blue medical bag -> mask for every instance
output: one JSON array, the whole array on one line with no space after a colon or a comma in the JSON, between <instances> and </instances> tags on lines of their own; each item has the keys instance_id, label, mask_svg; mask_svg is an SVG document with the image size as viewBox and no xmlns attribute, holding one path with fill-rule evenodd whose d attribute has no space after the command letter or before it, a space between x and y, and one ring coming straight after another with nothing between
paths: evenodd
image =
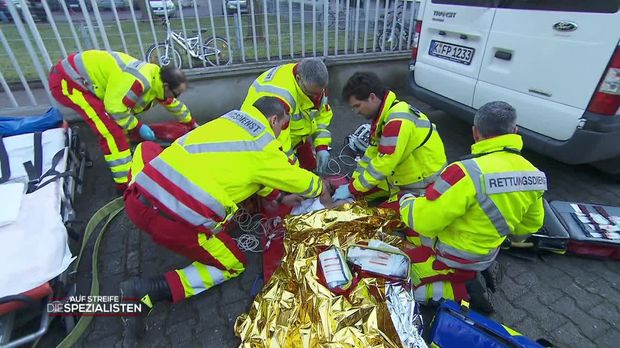
<instances>
[{"instance_id":1,"label":"blue medical bag","mask_svg":"<svg viewBox=\"0 0 620 348\"><path fill-rule=\"evenodd\" d=\"M443 300L439 307L431 325L430 335L431 347L450 348L538 348L551 347L553 346L544 340L535 341L470 309L465 306L460 305L453 301L447 300Z\"/></svg>"},{"instance_id":2,"label":"blue medical bag","mask_svg":"<svg viewBox=\"0 0 620 348\"><path fill-rule=\"evenodd\" d=\"M0 136L4 137L30 133L39 132L58 127L62 124L63 117L60 111L55 108L50 108L47 112L41 115L15 116L0 116Z\"/></svg>"}]
</instances>

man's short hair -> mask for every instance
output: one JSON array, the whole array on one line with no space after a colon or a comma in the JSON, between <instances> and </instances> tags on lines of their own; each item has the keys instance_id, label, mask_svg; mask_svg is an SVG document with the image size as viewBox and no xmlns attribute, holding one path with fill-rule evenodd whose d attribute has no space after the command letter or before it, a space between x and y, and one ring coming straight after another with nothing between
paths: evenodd
<instances>
[{"instance_id":1,"label":"man's short hair","mask_svg":"<svg viewBox=\"0 0 620 348\"><path fill-rule=\"evenodd\" d=\"M322 60L318 58L305 58L299 61L297 73L306 85L315 86L323 87L327 86L329 77L327 68Z\"/></svg>"},{"instance_id":2,"label":"man's short hair","mask_svg":"<svg viewBox=\"0 0 620 348\"><path fill-rule=\"evenodd\" d=\"M269 117L273 115L277 115L279 121L286 117L287 114L286 109L283 103L279 98L270 96L262 96L252 105L257 109L266 117Z\"/></svg>"},{"instance_id":3,"label":"man's short hair","mask_svg":"<svg viewBox=\"0 0 620 348\"><path fill-rule=\"evenodd\" d=\"M502 101L493 101L485 104L479 108L474 117L474 125L482 137L486 138L496 136L513 133L515 129L517 116L516 111L510 104Z\"/></svg>"},{"instance_id":4,"label":"man's short hair","mask_svg":"<svg viewBox=\"0 0 620 348\"><path fill-rule=\"evenodd\" d=\"M375 73L371 72L355 72L348 80L342 90L342 97L346 103L352 95L359 100L366 100L373 92L379 99L383 100L388 91L387 87Z\"/></svg>"},{"instance_id":5,"label":"man's short hair","mask_svg":"<svg viewBox=\"0 0 620 348\"><path fill-rule=\"evenodd\" d=\"M170 89L174 90L178 88L182 84L187 82L187 78L182 70L172 65L161 67L160 72L160 76L163 83L167 83Z\"/></svg>"}]
</instances>

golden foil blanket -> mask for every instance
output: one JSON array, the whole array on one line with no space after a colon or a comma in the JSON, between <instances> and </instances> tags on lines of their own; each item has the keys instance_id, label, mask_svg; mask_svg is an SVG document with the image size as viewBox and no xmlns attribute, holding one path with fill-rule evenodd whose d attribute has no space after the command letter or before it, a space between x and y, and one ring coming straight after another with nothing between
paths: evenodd
<instances>
[{"instance_id":1,"label":"golden foil blanket","mask_svg":"<svg viewBox=\"0 0 620 348\"><path fill-rule=\"evenodd\" d=\"M382 240L392 245L400 247L401 239L390 233L402 224L394 211L366 207L356 203L346 205L334 210L324 210L304 215L285 218L287 233L285 239L285 254L281 265L253 302L249 311L236 319L235 332L241 339L241 347L400 347L401 343L390 317L385 298L385 284L383 280L372 278L363 278L347 297L336 295L319 283L317 275L317 263L318 247L336 245L345 250L350 245L374 239Z\"/></svg>"}]
</instances>

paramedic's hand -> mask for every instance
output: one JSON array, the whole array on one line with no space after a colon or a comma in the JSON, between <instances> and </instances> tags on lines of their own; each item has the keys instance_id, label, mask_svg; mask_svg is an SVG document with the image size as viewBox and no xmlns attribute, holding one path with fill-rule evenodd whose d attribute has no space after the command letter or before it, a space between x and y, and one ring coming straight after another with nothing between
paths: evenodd
<instances>
[{"instance_id":1,"label":"paramedic's hand","mask_svg":"<svg viewBox=\"0 0 620 348\"><path fill-rule=\"evenodd\" d=\"M317 163L317 170L318 174L322 175L326 174L328 168L328 164L330 160L330 155L329 151L325 150L321 150L316 153Z\"/></svg>"},{"instance_id":2,"label":"paramedic's hand","mask_svg":"<svg viewBox=\"0 0 620 348\"><path fill-rule=\"evenodd\" d=\"M295 207L301 204L301 203L304 199L302 196L294 194L290 194L286 195L282 198L281 203L287 206L291 207Z\"/></svg>"},{"instance_id":3,"label":"paramedic's hand","mask_svg":"<svg viewBox=\"0 0 620 348\"><path fill-rule=\"evenodd\" d=\"M150 141L155 141L156 139L155 135L153 131L148 125L144 124L142 124L139 130L140 137L145 140Z\"/></svg>"},{"instance_id":4,"label":"paramedic's hand","mask_svg":"<svg viewBox=\"0 0 620 348\"><path fill-rule=\"evenodd\" d=\"M336 190L332 197L332 200L335 201L340 200L344 200L349 198L353 198L353 196L349 190L348 185L349 184L344 184L340 186L336 189Z\"/></svg>"}]
</instances>

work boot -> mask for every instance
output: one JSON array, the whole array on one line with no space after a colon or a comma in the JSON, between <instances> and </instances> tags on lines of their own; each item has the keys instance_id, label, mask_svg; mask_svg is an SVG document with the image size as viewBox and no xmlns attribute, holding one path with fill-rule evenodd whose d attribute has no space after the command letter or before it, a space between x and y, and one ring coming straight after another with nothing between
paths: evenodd
<instances>
[{"instance_id":1,"label":"work boot","mask_svg":"<svg viewBox=\"0 0 620 348\"><path fill-rule=\"evenodd\" d=\"M481 272L481 274L485 281L487 287L493 294L498 290L501 283L503 279L504 271L503 267L498 261L494 261L488 268Z\"/></svg>"},{"instance_id":2,"label":"work boot","mask_svg":"<svg viewBox=\"0 0 620 348\"><path fill-rule=\"evenodd\" d=\"M163 275L155 278L146 279L134 278L122 282L120 286L122 297L127 298L137 299L142 303L143 307L149 307L139 315L130 317L124 317L123 321L125 325L124 336L124 346L133 346L142 335L144 331L144 318L154 303L166 300L171 301L172 297L170 289Z\"/></svg>"},{"instance_id":3,"label":"work boot","mask_svg":"<svg viewBox=\"0 0 620 348\"><path fill-rule=\"evenodd\" d=\"M470 304L471 308L475 310L484 314L491 314L495 312L495 311L487 293L486 288L483 283L480 274L477 274L475 278L465 283L470 299Z\"/></svg>"}]
</instances>

